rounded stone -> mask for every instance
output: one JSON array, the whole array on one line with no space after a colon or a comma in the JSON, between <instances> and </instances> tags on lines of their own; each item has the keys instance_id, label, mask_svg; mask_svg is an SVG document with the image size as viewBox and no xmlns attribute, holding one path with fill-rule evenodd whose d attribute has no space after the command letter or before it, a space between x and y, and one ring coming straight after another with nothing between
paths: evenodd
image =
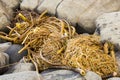
<instances>
[{"instance_id":1,"label":"rounded stone","mask_svg":"<svg viewBox=\"0 0 120 80\"><path fill-rule=\"evenodd\" d=\"M9 60L10 58L9 63L11 64L12 63L19 62L23 57L27 55L27 51L26 50L21 53L19 53L17 52L23 48L23 46L16 44L14 44L10 46L5 52L9 55Z\"/></svg>"}]
</instances>

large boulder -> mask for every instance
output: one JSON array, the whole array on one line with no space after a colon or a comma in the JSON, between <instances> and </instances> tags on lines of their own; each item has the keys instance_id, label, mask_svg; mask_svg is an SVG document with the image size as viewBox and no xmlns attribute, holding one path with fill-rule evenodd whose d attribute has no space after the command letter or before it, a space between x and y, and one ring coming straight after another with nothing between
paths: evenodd
<instances>
[{"instance_id":1,"label":"large boulder","mask_svg":"<svg viewBox=\"0 0 120 80\"><path fill-rule=\"evenodd\" d=\"M21 72L10 74L8 74L0 76L0 80L43 80L40 74L35 71L23 71L25 72Z\"/></svg>"},{"instance_id":2,"label":"large boulder","mask_svg":"<svg viewBox=\"0 0 120 80\"><path fill-rule=\"evenodd\" d=\"M50 14L55 15L60 18L63 18L67 20L71 23L76 26L77 25L82 27L78 28L80 33L81 29L87 32L92 33L94 32L95 28L95 22L96 18L104 13L109 12L118 11L120 6L120 4L119 6L120 0L51 0L53 1L49 0L42 0L40 4L38 6L37 11L40 12L41 12L47 9Z\"/></svg>"},{"instance_id":3,"label":"large boulder","mask_svg":"<svg viewBox=\"0 0 120 80\"><path fill-rule=\"evenodd\" d=\"M98 17L96 21L96 26L97 28L95 34L100 34L101 38L101 40L102 42L107 41L109 41L115 44L117 50L118 48L120 51L120 12L113 12L111 13L106 13Z\"/></svg>"}]
</instances>

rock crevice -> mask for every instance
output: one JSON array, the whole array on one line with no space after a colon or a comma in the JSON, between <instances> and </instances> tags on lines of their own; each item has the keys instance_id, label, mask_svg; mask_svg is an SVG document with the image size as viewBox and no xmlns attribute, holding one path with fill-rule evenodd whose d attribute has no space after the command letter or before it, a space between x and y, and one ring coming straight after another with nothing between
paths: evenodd
<instances>
[{"instance_id":1,"label":"rock crevice","mask_svg":"<svg viewBox=\"0 0 120 80\"><path fill-rule=\"evenodd\" d=\"M58 13L57 10L59 6L64 0L61 0L56 7L55 12L55 16L58 17Z\"/></svg>"}]
</instances>

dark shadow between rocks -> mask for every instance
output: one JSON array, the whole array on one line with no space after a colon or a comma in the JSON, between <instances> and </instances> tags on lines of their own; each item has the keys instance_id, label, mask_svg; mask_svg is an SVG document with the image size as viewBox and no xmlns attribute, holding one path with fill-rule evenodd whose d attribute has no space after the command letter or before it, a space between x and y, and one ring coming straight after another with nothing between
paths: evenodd
<instances>
[{"instance_id":1,"label":"dark shadow between rocks","mask_svg":"<svg viewBox=\"0 0 120 80\"><path fill-rule=\"evenodd\" d=\"M88 33L89 32L84 29L79 25L78 24L77 22L76 25L77 26L74 26L76 30L77 33L80 34L84 33ZM92 34L94 33L89 33Z\"/></svg>"}]
</instances>

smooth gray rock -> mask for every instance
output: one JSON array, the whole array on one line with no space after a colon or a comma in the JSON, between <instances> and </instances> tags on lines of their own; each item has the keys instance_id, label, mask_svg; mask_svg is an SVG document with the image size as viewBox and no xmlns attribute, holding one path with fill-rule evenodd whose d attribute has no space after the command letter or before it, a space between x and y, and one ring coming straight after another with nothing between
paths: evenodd
<instances>
[{"instance_id":1,"label":"smooth gray rock","mask_svg":"<svg viewBox=\"0 0 120 80\"><path fill-rule=\"evenodd\" d=\"M107 79L108 80L120 80L120 78L118 77L115 77Z\"/></svg>"},{"instance_id":2,"label":"smooth gray rock","mask_svg":"<svg viewBox=\"0 0 120 80\"><path fill-rule=\"evenodd\" d=\"M0 76L0 80L43 80L40 74L35 71L25 71L23 72L16 73L10 74L8 74Z\"/></svg>"},{"instance_id":3,"label":"smooth gray rock","mask_svg":"<svg viewBox=\"0 0 120 80\"><path fill-rule=\"evenodd\" d=\"M40 2L42 3L38 6L37 11L40 13L44 11L44 10L48 10L49 13L53 15L57 14L56 13L56 12L58 5L64 0L52 0L54 1L48 0L43 0L43 2Z\"/></svg>"},{"instance_id":4,"label":"smooth gray rock","mask_svg":"<svg viewBox=\"0 0 120 80\"><path fill-rule=\"evenodd\" d=\"M102 80L102 78L97 74L91 71L88 71L85 76L84 76L86 80Z\"/></svg>"},{"instance_id":5,"label":"smooth gray rock","mask_svg":"<svg viewBox=\"0 0 120 80\"><path fill-rule=\"evenodd\" d=\"M47 70L42 72L41 74L45 80L86 80L78 73L73 71L67 70L59 70L53 69L49 69Z\"/></svg>"},{"instance_id":6,"label":"smooth gray rock","mask_svg":"<svg viewBox=\"0 0 120 80\"><path fill-rule=\"evenodd\" d=\"M16 44L14 44L10 46L5 52L8 54L10 59L9 58L10 65L12 63L19 62L23 57L27 55L27 51L26 50L21 53L18 53L19 50L23 48L23 46Z\"/></svg>"},{"instance_id":7,"label":"smooth gray rock","mask_svg":"<svg viewBox=\"0 0 120 80\"><path fill-rule=\"evenodd\" d=\"M0 74L1 74L5 73L8 68L8 67L5 66L8 65L9 63L9 57L6 53L2 52L0 52Z\"/></svg>"},{"instance_id":8,"label":"smooth gray rock","mask_svg":"<svg viewBox=\"0 0 120 80\"><path fill-rule=\"evenodd\" d=\"M13 66L10 68L9 69L5 74L12 73L20 72L27 71L35 71L35 66L31 63L18 63L17 65Z\"/></svg>"},{"instance_id":9,"label":"smooth gray rock","mask_svg":"<svg viewBox=\"0 0 120 80\"><path fill-rule=\"evenodd\" d=\"M109 41L115 44L116 48L120 50L120 12L113 12L111 13L106 13L98 17L96 21L96 26L97 28L95 33L100 34L101 38L101 41L105 42L103 41Z\"/></svg>"},{"instance_id":10,"label":"smooth gray rock","mask_svg":"<svg viewBox=\"0 0 120 80\"><path fill-rule=\"evenodd\" d=\"M37 8L36 7L38 6L40 0L22 0L21 5L20 3L20 8L23 10L27 10L25 9L29 10L33 10Z\"/></svg>"},{"instance_id":11,"label":"smooth gray rock","mask_svg":"<svg viewBox=\"0 0 120 80\"><path fill-rule=\"evenodd\" d=\"M5 43L0 43L0 51L3 52L7 50L12 44L11 42L7 42Z\"/></svg>"}]
</instances>

